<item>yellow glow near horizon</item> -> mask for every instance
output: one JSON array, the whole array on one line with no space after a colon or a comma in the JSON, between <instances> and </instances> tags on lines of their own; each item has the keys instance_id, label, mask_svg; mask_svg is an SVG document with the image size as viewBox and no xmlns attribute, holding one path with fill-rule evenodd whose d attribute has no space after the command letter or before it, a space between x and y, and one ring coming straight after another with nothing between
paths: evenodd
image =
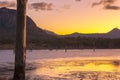
<instances>
[{"instance_id":1,"label":"yellow glow near horizon","mask_svg":"<svg viewBox=\"0 0 120 80\"><path fill-rule=\"evenodd\" d=\"M40 28L49 30L54 32L58 34L68 34L76 32L81 33L105 33L116 27L119 28L120 28L120 10L106 10L102 8L104 6L98 6L94 8L91 8L91 5L87 6L88 5L88 1L86 0L79 3L72 3L72 1L70 0L69 4L71 5L71 8L67 10L63 9L58 10L48 11L40 11L30 10L28 11L28 15L33 19ZM53 0L57 5L59 3ZM117 4L119 4L120 1L119 0ZM60 5L65 5L61 3L60 3Z\"/></svg>"},{"instance_id":2,"label":"yellow glow near horizon","mask_svg":"<svg viewBox=\"0 0 120 80\"><path fill-rule=\"evenodd\" d=\"M93 7L92 8L92 3L97 2L99 3L100 0L82 0L78 1L74 0L29 0L28 3L28 8L27 12L28 16L30 16L37 25L39 27L47 30L52 31L58 34L70 34L75 32L82 33L105 33L116 27L119 28L120 28L120 0L113 0L116 2L112 3L106 1L108 0L104 0L113 8L106 9L102 9L106 6L102 3L97 6ZM41 7L46 8L51 6L52 4L53 10L41 10ZM38 4L39 5L34 6L34 8L31 4L34 3L44 3L46 4L42 6ZM0 7L8 5L9 1L16 1L14 0L0 0L2 1L6 1L8 2L4 4ZM14 8L16 7L11 7ZM51 5L49 5L50 3ZM116 8L118 9L115 9Z\"/></svg>"}]
</instances>

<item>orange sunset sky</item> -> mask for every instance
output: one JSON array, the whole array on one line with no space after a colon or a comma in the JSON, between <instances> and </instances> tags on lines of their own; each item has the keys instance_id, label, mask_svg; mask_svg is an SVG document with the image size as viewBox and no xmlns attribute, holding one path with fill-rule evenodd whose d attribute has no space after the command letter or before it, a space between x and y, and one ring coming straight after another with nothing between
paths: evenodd
<instances>
[{"instance_id":1,"label":"orange sunset sky","mask_svg":"<svg viewBox=\"0 0 120 80\"><path fill-rule=\"evenodd\" d=\"M83 33L102 33L107 32L116 27L120 28L120 0L28 0L28 4L27 15L31 17L37 25L38 26L43 29L46 29L54 32L58 34L68 34L76 32ZM0 7L4 6L12 8L16 8L13 6L6 5L9 3L11 3L17 0L1 0L0 4L2 4L2 2L6 2L8 3L6 4L1 6Z\"/></svg>"}]
</instances>

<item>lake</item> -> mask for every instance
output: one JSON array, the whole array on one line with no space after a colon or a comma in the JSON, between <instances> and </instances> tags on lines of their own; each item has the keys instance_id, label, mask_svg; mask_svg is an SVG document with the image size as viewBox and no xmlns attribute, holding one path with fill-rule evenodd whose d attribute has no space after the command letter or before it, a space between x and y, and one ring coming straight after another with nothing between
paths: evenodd
<instances>
[{"instance_id":1,"label":"lake","mask_svg":"<svg viewBox=\"0 0 120 80\"><path fill-rule=\"evenodd\" d=\"M28 78L28 80L36 79L37 80L84 80L82 79L89 80L120 80L120 49L96 49L95 51L91 49L83 49L81 50L66 50L68 51L62 50L27 50L27 65L26 69ZM14 62L14 55L13 50L0 50L0 76L6 76L11 75L13 74Z\"/></svg>"}]
</instances>

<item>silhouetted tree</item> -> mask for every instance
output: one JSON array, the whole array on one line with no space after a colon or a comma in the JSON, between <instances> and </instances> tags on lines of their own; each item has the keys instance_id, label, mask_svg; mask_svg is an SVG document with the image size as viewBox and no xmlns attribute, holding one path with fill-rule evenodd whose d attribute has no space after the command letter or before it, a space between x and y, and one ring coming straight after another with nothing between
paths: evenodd
<instances>
[{"instance_id":1,"label":"silhouetted tree","mask_svg":"<svg viewBox=\"0 0 120 80\"><path fill-rule=\"evenodd\" d=\"M15 67L14 76L13 80L25 80L25 71L26 57L26 6L27 0L17 0L17 22L16 35L16 39L15 54Z\"/></svg>"}]
</instances>

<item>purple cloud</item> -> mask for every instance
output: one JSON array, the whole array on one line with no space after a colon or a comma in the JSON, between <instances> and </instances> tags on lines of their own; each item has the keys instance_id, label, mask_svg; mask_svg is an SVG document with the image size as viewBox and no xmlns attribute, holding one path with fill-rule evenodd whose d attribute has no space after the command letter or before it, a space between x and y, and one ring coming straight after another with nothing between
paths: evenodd
<instances>
[{"instance_id":1,"label":"purple cloud","mask_svg":"<svg viewBox=\"0 0 120 80\"><path fill-rule=\"evenodd\" d=\"M98 2L94 2L92 5L92 7L99 5L103 5L104 10L105 9L112 10L119 10L120 8L120 6L117 6L113 4L118 0L102 0Z\"/></svg>"},{"instance_id":2,"label":"purple cloud","mask_svg":"<svg viewBox=\"0 0 120 80\"><path fill-rule=\"evenodd\" d=\"M40 2L38 3L34 3L30 4L30 6L32 9L39 10L53 10L54 6L53 7L53 3Z\"/></svg>"}]
</instances>

